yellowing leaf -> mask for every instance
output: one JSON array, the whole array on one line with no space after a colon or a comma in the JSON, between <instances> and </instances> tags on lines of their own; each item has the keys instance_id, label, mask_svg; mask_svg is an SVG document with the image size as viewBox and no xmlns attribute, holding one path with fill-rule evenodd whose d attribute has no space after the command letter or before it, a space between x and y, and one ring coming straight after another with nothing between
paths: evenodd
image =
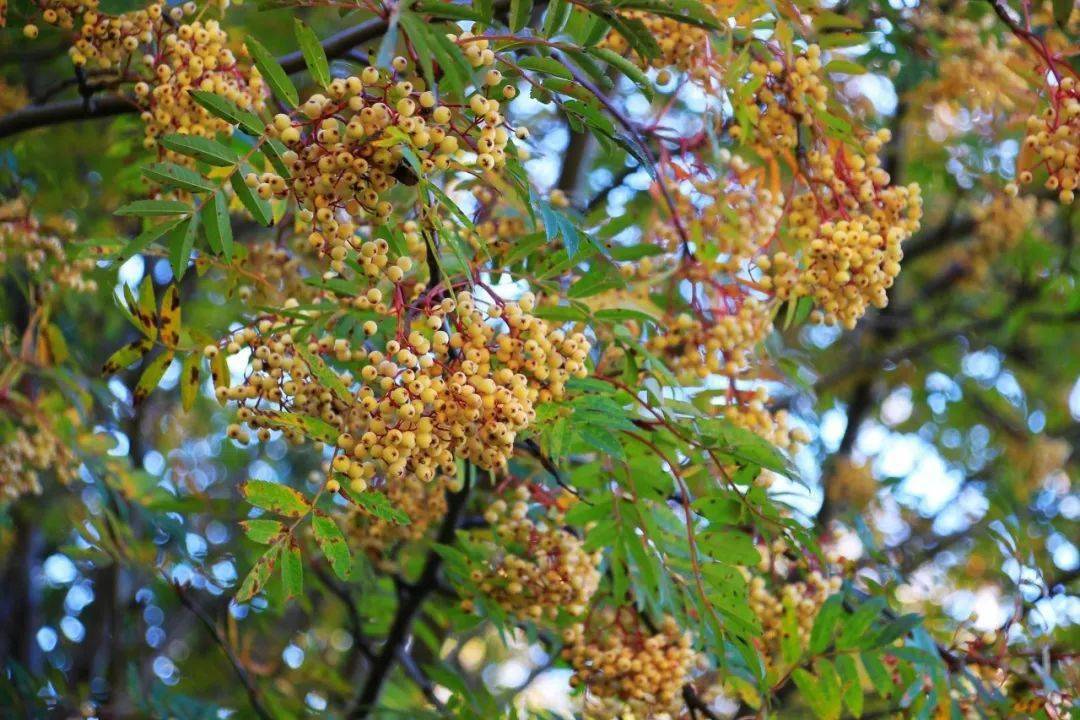
<instances>
[{"instance_id":1,"label":"yellowing leaf","mask_svg":"<svg viewBox=\"0 0 1080 720\"><path fill-rule=\"evenodd\" d=\"M229 387L230 383L230 376L225 355L223 352L219 352L212 357L210 364L211 374L215 390L220 387Z\"/></svg>"},{"instance_id":2,"label":"yellowing leaf","mask_svg":"<svg viewBox=\"0 0 1080 720\"><path fill-rule=\"evenodd\" d=\"M198 391L200 379L200 357L198 353L190 353L185 359L181 370L180 387L181 404L184 410L188 411L192 408Z\"/></svg>"},{"instance_id":3,"label":"yellowing leaf","mask_svg":"<svg viewBox=\"0 0 1080 720\"><path fill-rule=\"evenodd\" d=\"M174 347L178 344L181 321L181 311L178 287L174 283L167 288L162 300L158 320L161 341L168 347Z\"/></svg>"},{"instance_id":4,"label":"yellowing leaf","mask_svg":"<svg viewBox=\"0 0 1080 720\"><path fill-rule=\"evenodd\" d=\"M113 353L103 366L102 373L107 376L112 375L142 358L153 346L153 340L145 338L130 343L122 347Z\"/></svg>"},{"instance_id":5,"label":"yellowing leaf","mask_svg":"<svg viewBox=\"0 0 1080 720\"><path fill-rule=\"evenodd\" d=\"M235 598L236 602L245 602L251 599L264 588L272 573L277 557L281 550L280 544L275 544L268 549L256 562L244 580Z\"/></svg>"},{"instance_id":6,"label":"yellowing leaf","mask_svg":"<svg viewBox=\"0 0 1080 720\"><path fill-rule=\"evenodd\" d=\"M157 386L174 356L173 351L169 350L159 355L146 366L136 385L133 395L135 404L141 404Z\"/></svg>"}]
</instances>

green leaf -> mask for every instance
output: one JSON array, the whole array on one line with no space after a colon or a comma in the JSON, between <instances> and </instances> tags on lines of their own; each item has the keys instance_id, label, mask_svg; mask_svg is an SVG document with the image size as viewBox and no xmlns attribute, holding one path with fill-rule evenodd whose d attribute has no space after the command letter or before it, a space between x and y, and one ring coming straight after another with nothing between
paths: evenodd
<instances>
[{"instance_id":1,"label":"green leaf","mask_svg":"<svg viewBox=\"0 0 1080 720\"><path fill-rule=\"evenodd\" d=\"M115 257L115 263L122 264L135 255L140 253L161 237L173 229L185 219L178 218L160 223L145 230L138 236L126 245Z\"/></svg>"},{"instance_id":2,"label":"green leaf","mask_svg":"<svg viewBox=\"0 0 1080 720\"><path fill-rule=\"evenodd\" d=\"M866 74L867 70L865 66L849 61L843 60L833 60L825 65L824 70L829 73L839 73L851 75L859 75Z\"/></svg>"},{"instance_id":3,"label":"green leaf","mask_svg":"<svg viewBox=\"0 0 1080 720\"><path fill-rule=\"evenodd\" d=\"M228 211L228 202L224 191L218 191L204 203L201 212L201 219L208 245L215 254L219 254L231 261L233 249L233 238L230 219Z\"/></svg>"},{"instance_id":4,"label":"green leaf","mask_svg":"<svg viewBox=\"0 0 1080 720\"><path fill-rule=\"evenodd\" d=\"M155 163L144 168L142 173L150 179L163 185L193 192L212 192L217 188L214 184L204 178L198 173L190 169L171 163Z\"/></svg>"},{"instance_id":5,"label":"green leaf","mask_svg":"<svg viewBox=\"0 0 1080 720\"><path fill-rule=\"evenodd\" d=\"M249 34L244 41L258 70L276 97L291 107L296 107L299 103L298 92L289 79L285 71L269 51L256 39Z\"/></svg>"},{"instance_id":6,"label":"green leaf","mask_svg":"<svg viewBox=\"0 0 1080 720\"><path fill-rule=\"evenodd\" d=\"M199 216L195 215L187 219L177 226L172 232L169 239L169 258L174 277L178 282L186 271L198 232L199 224Z\"/></svg>"},{"instance_id":7,"label":"green leaf","mask_svg":"<svg viewBox=\"0 0 1080 720\"><path fill-rule=\"evenodd\" d=\"M649 79L639 66L629 59L607 48L597 47L590 47L588 52L614 67L638 86L647 99L652 100L654 96L654 89Z\"/></svg>"},{"instance_id":8,"label":"green leaf","mask_svg":"<svg viewBox=\"0 0 1080 720\"><path fill-rule=\"evenodd\" d=\"M888 697L892 693L894 686L891 673L882 661L877 654L863 652L860 656L861 662L873 686L882 697Z\"/></svg>"},{"instance_id":9,"label":"green leaf","mask_svg":"<svg viewBox=\"0 0 1080 720\"><path fill-rule=\"evenodd\" d=\"M830 11L821 11L814 18L812 23L815 30L820 32L830 30L862 30L862 21L856 17L844 15Z\"/></svg>"},{"instance_id":10,"label":"green leaf","mask_svg":"<svg viewBox=\"0 0 1080 720\"><path fill-rule=\"evenodd\" d=\"M432 41L429 36L428 27L421 18L408 11L404 11L400 14L399 22L416 49L422 74L429 87L435 87L436 81L434 73Z\"/></svg>"},{"instance_id":11,"label":"green leaf","mask_svg":"<svg viewBox=\"0 0 1080 720\"><path fill-rule=\"evenodd\" d=\"M133 394L133 400L136 405L141 404L158 385L174 356L174 352L170 350L160 354L146 366L136 384Z\"/></svg>"},{"instance_id":12,"label":"green leaf","mask_svg":"<svg viewBox=\"0 0 1080 720\"><path fill-rule=\"evenodd\" d=\"M201 354L193 352L187 355L182 366L180 380L180 394L183 411L190 411L193 406L198 391L201 373L200 362Z\"/></svg>"},{"instance_id":13,"label":"green leaf","mask_svg":"<svg viewBox=\"0 0 1080 720\"><path fill-rule=\"evenodd\" d=\"M252 479L240 485L240 490L249 503L264 510L290 517L301 517L312 509L306 498L298 491L290 487L274 482Z\"/></svg>"},{"instance_id":14,"label":"green leaf","mask_svg":"<svg viewBox=\"0 0 1080 720\"><path fill-rule=\"evenodd\" d=\"M62 332L56 324L52 323L48 323L45 328L45 337L53 363L60 364L64 362L69 356L69 348Z\"/></svg>"},{"instance_id":15,"label":"green leaf","mask_svg":"<svg viewBox=\"0 0 1080 720\"><path fill-rule=\"evenodd\" d=\"M334 520L321 513L316 513L312 519L313 532L317 545L330 564L336 575L343 580L348 580L352 573L352 562L350 552L346 540Z\"/></svg>"},{"instance_id":16,"label":"green leaf","mask_svg":"<svg viewBox=\"0 0 1080 720\"><path fill-rule=\"evenodd\" d=\"M649 60L659 57L661 53L660 47L656 39L640 19L627 17L613 13L604 16L614 30L624 38L632 50L644 59Z\"/></svg>"},{"instance_id":17,"label":"green leaf","mask_svg":"<svg viewBox=\"0 0 1080 720\"><path fill-rule=\"evenodd\" d=\"M490 15L486 17L475 10L471 7L449 3L442 0L416 2L412 9L417 13L429 16L446 18L458 20L467 20L481 23L490 21Z\"/></svg>"},{"instance_id":18,"label":"green leaf","mask_svg":"<svg viewBox=\"0 0 1080 720\"><path fill-rule=\"evenodd\" d=\"M328 59L319 39L314 32L298 18L294 18L294 32L307 67L311 76L319 85L326 87L331 82L331 78Z\"/></svg>"},{"instance_id":19,"label":"green leaf","mask_svg":"<svg viewBox=\"0 0 1080 720\"><path fill-rule=\"evenodd\" d=\"M552 37L562 30L569 18L573 5L567 0L552 0L548 3L543 26L543 34L548 37Z\"/></svg>"},{"instance_id":20,"label":"green leaf","mask_svg":"<svg viewBox=\"0 0 1080 720\"><path fill-rule=\"evenodd\" d=\"M881 646L888 645L897 639L906 635L922 622L922 618L919 614L909 613L896 618L883 628L872 641L872 646Z\"/></svg>"},{"instance_id":21,"label":"green leaf","mask_svg":"<svg viewBox=\"0 0 1080 720\"><path fill-rule=\"evenodd\" d=\"M625 454L622 445L612 433L603 428L593 425L583 425L578 428L580 437L588 444L605 454L621 461L625 460Z\"/></svg>"},{"instance_id":22,"label":"green leaf","mask_svg":"<svg viewBox=\"0 0 1080 720\"><path fill-rule=\"evenodd\" d=\"M885 599L881 597L875 597L861 604L850 617L846 619L836 643L838 648L869 647L874 636L865 637L868 631L886 605Z\"/></svg>"},{"instance_id":23,"label":"green leaf","mask_svg":"<svg viewBox=\"0 0 1080 720\"><path fill-rule=\"evenodd\" d=\"M798 668L793 671L791 676L806 702L810 707L816 717L826 720L828 717L826 713L825 700L816 678L803 668Z\"/></svg>"},{"instance_id":24,"label":"green leaf","mask_svg":"<svg viewBox=\"0 0 1080 720\"><path fill-rule=\"evenodd\" d=\"M562 78L566 80L573 80L572 74L565 64L549 57L533 56L526 56L516 62L521 67L548 75Z\"/></svg>"},{"instance_id":25,"label":"green leaf","mask_svg":"<svg viewBox=\"0 0 1080 720\"><path fill-rule=\"evenodd\" d=\"M158 143L168 149L186 156L191 157L211 165L221 167L233 166L239 159L236 152L216 140L193 135L179 134L169 134L158 139Z\"/></svg>"},{"instance_id":26,"label":"green leaf","mask_svg":"<svg viewBox=\"0 0 1080 720\"><path fill-rule=\"evenodd\" d=\"M1068 29L1068 22L1074 7L1075 0L1053 0L1053 13L1056 23L1063 29Z\"/></svg>"},{"instance_id":27,"label":"green leaf","mask_svg":"<svg viewBox=\"0 0 1080 720\"><path fill-rule=\"evenodd\" d=\"M593 269L571 285L566 294L569 299L581 299L593 296L610 289L622 287L624 282L620 275L615 271L607 271L600 269Z\"/></svg>"},{"instance_id":28,"label":"green leaf","mask_svg":"<svg viewBox=\"0 0 1080 720\"><path fill-rule=\"evenodd\" d=\"M112 354L104 364L102 370L103 375L107 376L112 375L138 361L154 347L152 339L144 338L124 345Z\"/></svg>"},{"instance_id":29,"label":"green leaf","mask_svg":"<svg viewBox=\"0 0 1080 720\"><path fill-rule=\"evenodd\" d=\"M265 124L255 114L241 108L228 99L209 91L189 90L189 93L195 101L209 113L234 125L239 126L241 130L255 137L260 136L265 128Z\"/></svg>"},{"instance_id":30,"label":"green leaf","mask_svg":"<svg viewBox=\"0 0 1080 720\"><path fill-rule=\"evenodd\" d=\"M850 711L856 718L861 717L864 704L864 695L862 687L862 682L855 659L851 654L841 654L835 659L835 664L843 685L842 694L843 701Z\"/></svg>"},{"instance_id":31,"label":"green leaf","mask_svg":"<svg viewBox=\"0 0 1080 720\"><path fill-rule=\"evenodd\" d=\"M268 227L273 224L273 216L269 203L261 199L245 183L241 172L237 171L231 175L230 182L237 197L252 216L257 223Z\"/></svg>"},{"instance_id":32,"label":"green leaf","mask_svg":"<svg viewBox=\"0 0 1080 720\"><path fill-rule=\"evenodd\" d=\"M284 161L284 154L287 150L283 144L275 138L266 137L262 145L261 149L266 158L269 160L279 175L286 179L290 177L291 173L289 168Z\"/></svg>"},{"instance_id":33,"label":"green leaf","mask_svg":"<svg viewBox=\"0 0 1080 720\"><path fill-rule=\"evenodd\" d=\"M819 38L818 43L821 48L850 47L869 43L867 37L861 33L857 32L836 32L823 35Z\"/></svg>"},{"instance_id":34,"label":"green leaf","mask_svg":"<svg viewBox=\"0 0 1080 720\"><path fill-rule=\"evenodd\" d=\"M192 209L187 203L173 200L138 200L126 204L115 211L115 215L126 216L137 216L142 217L163 216L192 213Z\"/></svg>"},{"instance_id":35,"label":"green leaf","mask_svg":"<svg viewBox=\"0 0 1080 720\"><path fill-rule=\"evenodd\" d=\"M275 413L267 411L263 413L262 417L273 425L279 427L297 429L301 431L306 437L333 445L337 442L340 433L335 427L321 419L295 413Z\"/></svg>"},{"instance_id":36,"label":"green leaf","mask_svg":"<svg viewBox=\"0 0 1080 720\"><path fill-rule=\"evenodd\" d=\"M278 555L281 549L280 545L275 544L268 549L256 562L244 580L235 598L236 602L246 602L250 600L264 588L271 575Z\"/></svg>"},{"instance_id":37,"label":"green leaf","mask_svg":"<svg viewBox=\"0 0 1080 720\"><path fill-rule=\"evenodd\" d=\"M839 720L842 713L842 697L841 693L842 687L838 673L832 663L824 658L820 658L815 661L814 666L819 679L819 685L823 702L821 717L831 720Z\"/></svg>"},{"instance_id":38,"label":"green leaf","mask_svg":"<svg viewBox=\"0 0 1080 720\"><path fill-rule=\"evenodd\" d=\"M509 19L509 24L512 31L517 32L523 29L528 23L531 17L533 8L533 0L511 0L510 4Z\"/></svg>"},{"instance_id":39,"label":"green leaf","mask_svg":"<svg viewBox=\"0 0 1080 720\"><path fill-rule=\"evenodd\" d=\"M307 364L313 376L322 384L329 389L344 403L349 403L353 402L353 397L336 372L326 365L321 357L311 352L305 343L296 343L294 347Z\"/></svg>"},{"instance_id":40,"label":"green leaf","mask_svg":"<svg viewBox=\"0 0 1080 720\"><path fill-rule=\"evenodd\" d=\"M285 527L283 523L277 520L261 518L242 521L241 525L248 538L254 542L261 544L269 544L277 540L280 535L285 532Z\"/></svg>"},{"instance_id":41,"label":"green leaf","mask_svg":"<svg viewBox=\"0 0 1080 720\"><path fill-rule=\"evenodd\" d=\"M400 525L409 525L411 520L407 513L394 506L392 502L383 492L369 491L361 493L349 495L349 499L369 513L382 520Z\"/></svg>"},{"instance_id":42,"label":"green leaf","mask_svg":"<svg viewBox=\"0 0 1080 720\"><path fill-rule=\"evenodd\" d=\"M288 546L282 550L282 579L287 599L302 596L303 592L303 569L300 549L293 540Z\"/></svg>"},{"instance_id":43,"label":"green leaf","mask_svg":"<svg viewBox=\"0 0 1080 720\"><path fill-rule=\"evenodd\" d=\"M833 637L838 622L843 612L843 595L838 593L829 597L821 607L815 620L810 634L809 649L811 654L820 654L826 650Z\"/></svg>"},{"instance_id":44,"label":"green leaf","mask_svg":"<svg viewBox=\"0 0 1080 720\"><path fill-rule=\"evenodd\" d=\"M700 534L700 544L707 556L714 560L727 563L749 566L755 566L760 560L760 555L751 536L741 531L735 530L708 530Z\"/></svg>"},{"instance_id":45,"label":"green leaf","mask_svg":"<svg viewBox=\"0 0 1080 720\"><path fill-rule=\"evenodd\" d=\"M489 24L494 20L494 0L473 0L472 6L476 14L481 18L482 23Z\"/></svg>"},{"instance_id":46,"label":"green leaf","mask_svg":"<svg viewBox=\"0 0 1080 720\"><path fill-rule=\"evenodd\" d=\"M710 446L740 461L757 465L789 477L795 477L794 472L784 456L766 440L753 432L725 420L716 420L706 423L702 438L710 442Z\"/></svg>"}]
</instances>

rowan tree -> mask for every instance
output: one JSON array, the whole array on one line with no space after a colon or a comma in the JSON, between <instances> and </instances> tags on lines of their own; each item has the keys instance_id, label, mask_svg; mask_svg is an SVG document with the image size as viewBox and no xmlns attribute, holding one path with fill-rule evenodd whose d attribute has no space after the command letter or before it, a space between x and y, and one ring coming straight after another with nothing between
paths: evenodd
<instances>
[{"instance_id":1,"label":"rowan tree","mask_svg":"<svg viewBox=\"0 0 1080 720\"><path fill-rule=\"evenodd\" d=\"M1080 293L1075 194L1080 174L1080 7L1067 0L854 1L668 0L262 0L258 3L140 0L0 0L0 573L0 715L14 717L293 717L872 718L1069 718L1079 684L1075 456L1080 410Z\"/></svg>"}]
</instances>

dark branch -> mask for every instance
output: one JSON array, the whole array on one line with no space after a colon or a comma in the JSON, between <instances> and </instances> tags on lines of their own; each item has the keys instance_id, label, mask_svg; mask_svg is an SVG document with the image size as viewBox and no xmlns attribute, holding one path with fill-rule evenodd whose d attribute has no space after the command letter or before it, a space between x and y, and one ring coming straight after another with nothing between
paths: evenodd
<instances>
[{"instance_id":1,"label":"dark branch","mask_svg":"<svg viewBox=\"0 0 1080 720\"><path fill-rule=\"evenodd\" d=\"M384 644L372 663L370 673L358 696L346 715L353 720L359 720L367 717L375 707L382 689L411 634L411 627L424 602L437 589L442 557L432 549L427 555L420 577L413 583L399 585L399 604ZM438 544L448 544L452 542L467 501L471 487L473 470L471 465L467 465L464 485L459 491L449 494L448 509L435 540Z\"/></svg>"}]
</instances>

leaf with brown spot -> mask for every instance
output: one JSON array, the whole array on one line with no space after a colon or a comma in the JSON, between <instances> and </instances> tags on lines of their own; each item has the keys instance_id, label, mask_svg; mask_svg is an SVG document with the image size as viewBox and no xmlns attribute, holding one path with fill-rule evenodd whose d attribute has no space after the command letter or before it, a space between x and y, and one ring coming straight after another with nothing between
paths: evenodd
<instances>
[{"instance_id":1,"label":"leaf with brown spot","mask_svg":"<svg viewBox=\"0 0 1080 720\"><path fill-rule=\"evenodd\" d=\"M153 348L153 341L147 338L143 338L125 345L113 353L103 366L102 371L104 375L109 376L132 364L141 358Z\"/></svg>"},{"instance_id":2,"label":"leaf with brown spot","mask_svg":"<svg viewBox=\"0 0 1080 720\"><path fill-rule=\"evenodd\" d=\"M312 526L316 543L329 562L336 575L343 580L348 580L352 572L352 561L347 541L334 520L321 512L317 512L312 519Z\"/></svg>"},{"instance_id":3,"label":"leaf with brown spot","mask_svg":"<svg viewBox=\"0 0 1080 720\"><path fill-rule=\"evenodd\" d=\"M157 386L174 356L174 352L170 350L162 353L149 363L144 370L137 383L133 393L134 403L141 404Z\"/></svg>"},{"instance_id":4,"label":"leaf with brown spot","mask_svg":"<svg viewBox=\"0 0 1080 720\"><path fill-rule=\"evenodd\" d=\"M240 489L245 498L253 505L265 510L292 517L301 517L310 511L310 505L305 497L298 491L290 487L274 482L253 479L241 484Z\"/></svg>"},{"instance_id":5,"label":"leaf with brown spot","mask_svg":"<svg viewBox=\"0 0 1080 720\"><path fill-rule=\"evenodd\" d=\"M230 376L224 351L218 353L211 358L210 362L211 376L215 390L220 387L229 387L230 383Z\"/></svg>"},{"instance_id":6,"label":"leaf with brown spot","mask_svg":"<svg viewBox=\"0 0 1080 720\"><path fill-rule=\"evenodd\" d=\"M174 347L179 343L181 320L181 308L178 287L174 283L167 288L162 300L160 310L158 314L158 323L161 341L168 347Z\"/></svg>"},{"instance_id":7,"label":"leaf with brown spot","mask_svg":"<svg viewBox=\"0 0 1080 720\"><path fill-rule=\"evenodd\" d=\"M182 406L185 411L189 411L192 407L198 392L200 380L200 354L192 352L185 358L181 372L180 383L180 393Z\"/></svg>"},{"instance_id":8,"label":"leaf with brown spot","mask_svg":"<svg viewBox=\"0 0 1080 720\"><path fill-rule=\"evenodd\" d=\"M257 543L264 544L270 544L277 541L282 534L285 533L285 527L282 522L275 520L263 518L257 518L243 521L240 524L248 538Z\"/></svg>"},{"instance_id":9,"label":"leaf with brown spot","mask_svg":"<svg viewBox=\"0 0 1080 720\"><path fill-rule=\"evenodd\" d=\"M268 549L256 562L245 578L235 598L236 602L245 602L251 599L264 588L272 573L277 557L281 550L281 544L275 544Z\"/></svg>"},{"instance_id":10,"label":"leaf with brown spot","mask_svg":"<svg viewBox=\"0 0 1080 720\"><path fill-rule=\"evenodd\" d=\"M282 558L282 579L287 598L300 597L303 592L303 570L301 552L294 538L290 537L289 546L283 549Z\"/></svg>"}]
</instances>

